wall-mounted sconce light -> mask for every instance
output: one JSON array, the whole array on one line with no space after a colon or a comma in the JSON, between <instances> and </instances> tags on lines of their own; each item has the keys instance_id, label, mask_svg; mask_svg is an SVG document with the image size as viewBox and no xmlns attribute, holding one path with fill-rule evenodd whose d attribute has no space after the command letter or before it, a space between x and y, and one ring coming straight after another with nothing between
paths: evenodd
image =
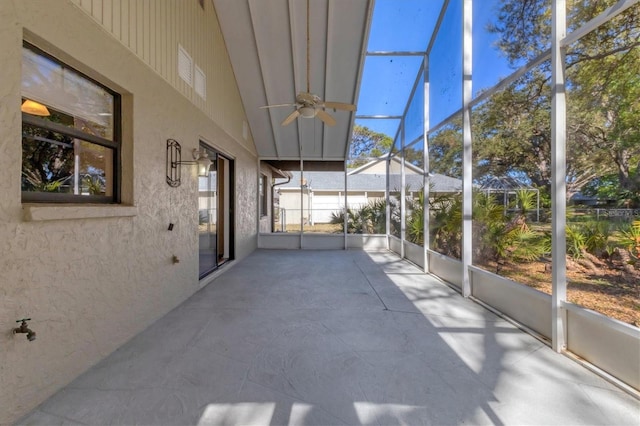
<instances>
[{"instance_id":1,"label":"wall-mounted sconce light","mask_svg":"<svg viewBox=\"0 0 640 426\"><path fill-rule=\"evenodd\" d=\"M198 175L202 177L208 176L210 167L212 163L204 149L193 149L192 154L195 161L181 161L181 146L176 140L172 139L167 139L166 166L166 180L169 186L176 187L181 184L181 165L198 165Z\"/></svg>"},{"instance_id":2,"label":"wall-mounted sconce light","mask_svg":"<svg viewBox=\"0 0 640 426\"><path fill-rule=\"evenodd\" d=\"M40 103L33 101L29 99L26 99L21 106L21 111L32 115L41 116L50 116L50 113L46 106Z\"/></svg>"}]
</instances>

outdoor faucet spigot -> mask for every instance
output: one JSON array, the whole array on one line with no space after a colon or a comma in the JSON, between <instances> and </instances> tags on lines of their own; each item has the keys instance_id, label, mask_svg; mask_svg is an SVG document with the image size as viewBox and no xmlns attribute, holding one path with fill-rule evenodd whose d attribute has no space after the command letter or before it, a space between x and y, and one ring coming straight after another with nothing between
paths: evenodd
<instances>
[{"instance_id":1,"label":"outdoor faucet spigot","mask_svg":"<svg viewBox=\"0 0 640 426\"><path fill-rule=\"evenodd\" d=\"M25 319L18 320L15 322L21 323L20 327L14 328L13 331L14 334L19 333L26 333L26 336L29 341L34 341L36 338L36 333L30 329L28 327L27 321L31 320L31 318L23 318Z\"/></svg>"}]
</instances>

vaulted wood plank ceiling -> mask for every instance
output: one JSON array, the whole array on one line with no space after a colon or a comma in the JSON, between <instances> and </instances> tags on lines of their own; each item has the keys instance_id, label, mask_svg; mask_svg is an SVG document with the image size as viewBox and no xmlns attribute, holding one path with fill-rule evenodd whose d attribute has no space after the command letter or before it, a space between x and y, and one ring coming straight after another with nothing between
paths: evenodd
<instances>
[{"instance_id":1,"label":"vaulted wood plank ceiling","mask_svg":"<svg viewBox=\"0 0 640 426\"><path fill-rule=\"evenodd\" d=\"M294 103L298 93L307 91L307 70L310 77L308 83L309 91L327 102L356 103L374 0L277 0L213 0L258 154L262 159L285 160L344 160L348 154L351 129L355 111L324 109L337 121L334 126L325 125L318 117L308 118L299 117L287 126L280 125L297 107L291 106L259 108L268 105ZM309 6L309 68L307 68L307 2Z\"/></svg>"}]
</instances>

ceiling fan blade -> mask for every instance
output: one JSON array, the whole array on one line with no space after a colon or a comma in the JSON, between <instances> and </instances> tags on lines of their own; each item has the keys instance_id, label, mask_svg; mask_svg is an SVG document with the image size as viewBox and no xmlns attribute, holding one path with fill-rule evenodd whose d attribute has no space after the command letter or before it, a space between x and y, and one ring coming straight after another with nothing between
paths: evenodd
<instances>
[{"instance_id":1,"label":"ceiling fan blade","mask_svg":"<svg viewBox=\"0 0 640 426\"><path fill-rule=\"evenodd\" d=\"M330 126L334 126L336 123L335 119L328 113L323 110L319 109L318 109L316 113L316 116L322 120L326 125Z\"/></svg>"},{"instance_id":2,"label":"ceiling fan blade","mask_svg":"<svg viewBox=\"0 0 640 426\"><path fill-rule=\"evenodd\" d=\"M296 104L286 103L288 104L278 104L262 106L258 107L261 109L277 107L294 106L296 106Z\"/></svg>"},{"instance_id":3,"label":"ceiling fan blade","mask_svg":"<svg viewBox=\"0 0 640 426\"><path fill-rule=\"evenodd\" d=\"M292 122L299 116L300 116L300 113L297 109L294 111L288 116L285 119L281 124L282 126L286 126Z\"/></svg>"},{"instance_id":4,"label":"ceiling fan blade","mask_svg":"<svg viewBox=\"0 0 640 426\"><path fill-rule=\"evenodd\" d=\"M339 102L324 102L323 105L326 108L336 109L339 110L356 111L356 106L352 104L343 103Z\"/></svg>"}]
</instances>

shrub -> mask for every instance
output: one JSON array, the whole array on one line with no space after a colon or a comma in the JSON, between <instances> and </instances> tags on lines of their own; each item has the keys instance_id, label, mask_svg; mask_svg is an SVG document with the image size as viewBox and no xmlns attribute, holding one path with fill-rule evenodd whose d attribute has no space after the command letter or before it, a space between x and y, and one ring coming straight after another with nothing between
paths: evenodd
<instances>
[{"instance_id":1,"label":"shrub","mask_svg":"<svg viewBox=\"0 0 640 426\"><path fill-rule=\"evenodd\" d=\"M620 230L622 237L621 243L627 248L631 256L636 260L640 260L640 220L637 220L621 229Z\"/></svg>"},{"instance_id":2,"label":"shrub","mask_svg":"<svg viewBox=\"0 0 640 426\"><path fill-rule=\"evenodd\" d=\"M385 200L370 200L368 204L352 209L347 209L347 232L357 234L384 234L386 231L386 204ZM337 232L344 232L344 212L332 212L330 223L340 225L340 230Z\"/></svg>"},{"instance_id":3,"label":"shrub","mask_svg":"<svg viewBox=\"0 0 640 426\"><path fill-rule=\"evenodd\" d=\"M578 259L584 256L584 252L586 248L586 237L580 226L576 225L566 225L566 249L567 253L574 259Z\"/></svg>"}]
</instances>

